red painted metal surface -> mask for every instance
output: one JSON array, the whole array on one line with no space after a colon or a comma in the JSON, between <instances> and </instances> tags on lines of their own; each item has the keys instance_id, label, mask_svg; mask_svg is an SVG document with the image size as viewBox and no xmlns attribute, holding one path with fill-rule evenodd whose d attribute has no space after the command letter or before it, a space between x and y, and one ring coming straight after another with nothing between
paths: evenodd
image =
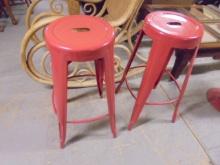
<instances>
[{"instance_id":1,"label":"red painted metal surface","mask_svg":"<svg viewBox=\"0 0 220 165\"><path fill-rule=\"evenodd\" d=\"M67 16L57 20L50 24L45 30L45 38L47 46L51 54L52 62L53 91L52 101L53 101L54 110L56 113L58 118L60 135L60 140L61 148L63 148L65 143L66 134L67 114L67 72L68 64L72 61L82 62L85 61L95 61L96 75L97 83L100 96L102 96L103 84L103 77L105 76L106 89L108 106L108 115L110 119L110 123L112 132L114 137L116 137L115 110L115 97L114 93L115 89L114 84L114 60L113 56L114 54L113 50L114 42L115 37L114 30L107 22L100 18L96 17L79 15L73 16ZM107 115L100 115L100 116L88 119L83 119L76 121L71 121L67 123L81 123L90 122L104 118Z\"/></svg>"},{"instance_id":2,"label":"red painted metal surface","mask_svg":"<svg viewBox=\"0 0 220 165\"><path fill-rule=\"evenodd\" d=\"M175 122L178 112L178 108L181 100L185 91L192 69L193 65L201 40L203 33L203 26L198 22L192 18L179 13L167 11L159 11L150 13L146 18L145 17L144 26L137 39L135 47L132 53L121 80L115 92L119 92L122 84L125 81L127 73L136 54L137 50L144 35L149 36L153 41L152 47L149 56L146 69L145 69L143 77L137 97L135 104L128 128L131 129L132 127L137 121L145 103L149 96L152 90L156 87L165 71L173 51L175 48L182 49L194 49L195 51L193 57L189 63L189 66L183 83L181 87L176 86L180 89L180 93L176 100L175 109L173 116L172 121ZM170 77L173 78L173 76Z\"/></svg>"},{"instance_id":3,"label":"red painted metal surface","mask_svg":"<svg viewBox=\"0 0 220 165\"><path fill-rule=\"evenodd\" d=\"M145 102L144 106L145 105L162 105L175 103L177 100L177 98L173 99L170 99L166 101L154 102L150 101L152 102ZM166 70L166 72L171 78L174 82L179 92L181 92L181 91L180 87L178 83L169 70ZM126 85L132 97L133 97L136 101L137 97L132 90L126 78L125 79ZM147 67L145 66L137 66L140 67ZM137 67L131 67L133 68L129 68L132 69Z\"/></svg>"},{"instance_id":4,"label":"red painted metal surface","mask_svg":"<svg viewBox=\"0 0 220 165\"><path fill-rule=\"evenodd\" d=\"M209 102L216 110L220 112L220 88L212 88L208 90L207 93L207 98Z\"/></svg>"}]
</instances>

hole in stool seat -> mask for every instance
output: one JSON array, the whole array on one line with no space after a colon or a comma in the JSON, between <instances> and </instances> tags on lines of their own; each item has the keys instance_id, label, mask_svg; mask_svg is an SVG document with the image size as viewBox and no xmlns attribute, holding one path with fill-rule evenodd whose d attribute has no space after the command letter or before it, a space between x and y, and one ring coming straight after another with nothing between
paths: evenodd
<instances>
[{"instance_id":1,"label":"hole in stool seat","mask_svg":"<svg viewBox=\"0 0 220 165\"><path fill-rule=\"evenodd\" d=\"M174 25L178 26L183 25L179 22L169 22L166 24L172 25Z\"/></svg>"},{"instance_id":2,"label":"hole in stool seat","mask_svg":"<svg viewBox=\"0 0 220 165\"><path fill-rule=\"evenodd\" d=\"M73 31L78 32L87 32L91 30L88 28L83 27L81 28L73 28Z\"/></svg>"}]
</instances>

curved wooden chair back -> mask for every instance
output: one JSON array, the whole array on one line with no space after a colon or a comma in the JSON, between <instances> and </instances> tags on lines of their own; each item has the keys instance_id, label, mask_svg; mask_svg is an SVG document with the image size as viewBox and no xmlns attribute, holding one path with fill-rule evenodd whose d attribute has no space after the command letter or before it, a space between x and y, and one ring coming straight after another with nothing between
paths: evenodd
<instances>
[{"instance_id":1,"label":"curved wooden chair back","mask_svg":"<svg viewBox=\"0 0 220 165\"><path fill-rule=\"evenodd\" d=\"M112 21L112 25L115 26L119 26L125 24L136 12L138 8L143 2L143 0L106 0L104 5L106 10L105 9L106 13L103 17L111 23ZM104 13L105 12L101 13L104 14ZM99 15L102 16L104 15Z\"/></svg>"}]
</instances>

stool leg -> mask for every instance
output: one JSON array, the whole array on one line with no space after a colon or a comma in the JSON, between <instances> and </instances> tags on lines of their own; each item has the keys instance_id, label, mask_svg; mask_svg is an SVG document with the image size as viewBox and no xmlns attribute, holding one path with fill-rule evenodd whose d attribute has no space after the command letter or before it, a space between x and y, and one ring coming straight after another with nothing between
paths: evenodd
<instances>
[{"instance_id":1,"label":"stool leg","mask_svg":"<svg viewBox=\"0 0 220 165\"><path fill-rule=\"evenodd\" d=\"M52 99L53 111L55 114L57 113L56 110L54 98L54 89L52 92Z\"/></svg>"},{"instance_id":2,"label":"stool leg","mask_svg":"<svg viewBox=\"0 0 220 165\"><path fill-rule=\"evenodd\" d=\"M139 46L143 37L144 33L143 31L140 31L139 35L137 40L133 51L131 55L127 65L123 73L122 79L120 80L118 85L116 89L116 93L118 93L120 91L121 87L121 86L125 80L126 77L131 65L133 61Z\"/></svg>"},{"instance_id":3,"label":"stool leg","mask_svg":"<svg viewBox=\"0 0 220 165\"><path fill-rule=\"evenodd\" d=\"M102 93L103 89L103 85L104 73L104 63L103 59L99 59L95 61L96 74L96 78L99 94L101 98L103 95L103 91Z\"/></svg>"},{"instance_id":4,"label":"stool leg","mask_svg":"<svg viewBox=\"0 0 220 165\"><path fill-rule=\"evenodd\" d=\"M114 138L115 137L117 136L116 129L115 112L115 94L114 77L114 59L113 57L114 53L113 48L110 49L108 53L104 59L104 68L105 74L106 92L107 96L108 108L110 120L111 130Z\"/></svg>"},{"instance_id":5,"label":"stool leg","mask_svg":"<svg viewBox=\"0 0 220 165\"><path fill-rule=\"evenodd\" d=\"M162 72L161 72L159 77L154 85L154 89L156 89L160 81L162 76L163 76L164 72L163 70Z\"/></svg>"},{"instance_id":6,"label":"stool leg","mask_svg":"<svg viewBox=\"0 0 220 165\"><path fill-rule=\"evenodd\" d=\"M56 55L56 57L53 53L54 56L52 56L52 68L53 86L53 91L54 107L56 108L55 112L56 111L58 117L59 125L60 143L60 147L63 148L65 143L66 133L66 129L67 111L67 69L68 71L67 62L60 55Z\"/></svg>"},{"instance_id":7,"label":"stool leg","mask_svg":"<svg viewBox=\"0 0 220 165\"><path fill-rule=\"evenodd\" d=\"M163 75L165 70L162 70L155 84L154 85L154 90L156 88L160 81ZM166 59L168 60L164 63L163 68L167 68L166 67L169 61L169 59ZM173 51L170 51L170 55L168 56L171 56Z\"/></svg>"},{"instance_id":8,"label":"stool leg","mask_svg":"<svg viewBox=\"0 0 220 165\"><path fill-rule=\"evenodd\" d=\"M194 62L199 48L196 48L194 52L194 54L191 59L189 64L188 68L183 84L181 88L181 90L176 103L174 112L172 118L172 122L175 123L177 116L179 112L178 109L179 111L179 105L182 99L185 92L186 87L188 83L189 79L190 76L192 71Z\"/></svg>"},{"instance_id":9,"label":"stool leg","mask_svg":"<svg viewBox=\"0 0 220 165\"><path fill-rule=\"evenodd\" d=\"M159 78L161 74L164 70L165 69L165 65L170 58L172 50L169 45L159 42L154 42L152 46L152 47L147 65L146 69L145 69L144 73L138 94L137 99L135 103L130 121L128 128L130 130L132 127L137 121L145 103L145 102L149 96L151 91L154 87L155 84ZM158 60L158 55L160 58L160 60Z\"/></svg>"}]
</instances>

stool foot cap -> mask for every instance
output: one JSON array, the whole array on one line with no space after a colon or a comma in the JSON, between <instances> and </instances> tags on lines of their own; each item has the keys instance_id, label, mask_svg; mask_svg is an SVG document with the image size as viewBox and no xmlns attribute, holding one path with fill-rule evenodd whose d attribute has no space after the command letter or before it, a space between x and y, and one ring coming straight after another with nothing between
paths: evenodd
<instances>
[{"instance_id":1,"label":"stool foot cap","mask_svg":"<svg viewBox=\"0 0 220 165\"><path fill-rule=\"evenodd\" d=\"M131 131L133 124L131 122L128 126L128 130Z\"/></svg>"},{"instance_id":2,"label":"stool foot cap","mask_svg":"<svg viewBox=\"0 0 220 165\"><path fill-rule=\"evenodd\" d=\"M63 149L64 149L65 144L62 142L60 144L60 148Z\"/></svg>"},{"instance_id":3,"label":"stool foot cap","mask_svg":"<svg viewBox=\"0 0 220 165\"><path fill-rule=\"evenodd\" d=\"M121 89L121 85L119 84L116 89L115 92L116 94L119 93L120 89Z\"/></svg>"}]
</instances>

